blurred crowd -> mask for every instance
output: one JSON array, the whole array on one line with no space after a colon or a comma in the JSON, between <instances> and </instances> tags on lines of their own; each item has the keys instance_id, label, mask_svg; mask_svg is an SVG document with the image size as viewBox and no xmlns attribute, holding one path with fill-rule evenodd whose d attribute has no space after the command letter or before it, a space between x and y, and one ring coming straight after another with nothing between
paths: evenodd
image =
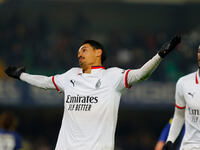
<instances>
[{"instance_id":1,"label":"blurred crowd","mask_svg":"<svg viewBox=\"0 0 200 150\"><path fill-rule=\"evenodd\" d=\"M44 14L39 14L36 20L29 24L27 23L22 14L15 12L6 20L8 21L0 23L0 68L4 68L8 65L25 65L29 72L38 73L48 75L57 72L63 72L74 66L78 66L77 51L82 42L87 39L94 39L102 42L106 50L107 56L106 67L115 66L126 68L137 68L141 66L149 59L155 55L158 49L165 41L169 40L176 31L172 35L165 32L151 33L134 30L130 32L123 31L122 29L114 29L108 33L104 34L90 31L90 23L86 16L79 14L75 19L72 31L66 28L57 30L50 29L50 25L47 18ZM179 76L194 70L196 62L195 55L200 38L200 29L196 28L183 36L183 43L178 48L177 52L169 57L161 66L159 70L159 74L152 80L176 81ZM1 71L0 76L5 76Z\"/></svg>"}]
</instances>

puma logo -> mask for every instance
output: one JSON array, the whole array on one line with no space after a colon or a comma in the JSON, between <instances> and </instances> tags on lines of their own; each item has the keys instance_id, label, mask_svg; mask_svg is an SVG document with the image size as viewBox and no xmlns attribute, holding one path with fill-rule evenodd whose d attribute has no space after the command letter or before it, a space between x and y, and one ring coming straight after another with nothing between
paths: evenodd
<instances>
[{"instance_id":1,"label":"puma logo","mask_svg":"<svg viewBox=\"0 0 200 150\"><path fill-rule=\"evenodd\" d=\"M190 92L189 92L188 91L188 95L192 96L193 98L194 94Z\"/></svg>"},{"instance_id":2,"label":"puma logo","mask_svg":"<svg viewBox=\"0 0 200 150\"><path fill-rule=\"evenodd\" d=\"M72 82L73 88L75 85L75 81L74 80L70 80L71 84Z\"/></svg>"}]
</instances>

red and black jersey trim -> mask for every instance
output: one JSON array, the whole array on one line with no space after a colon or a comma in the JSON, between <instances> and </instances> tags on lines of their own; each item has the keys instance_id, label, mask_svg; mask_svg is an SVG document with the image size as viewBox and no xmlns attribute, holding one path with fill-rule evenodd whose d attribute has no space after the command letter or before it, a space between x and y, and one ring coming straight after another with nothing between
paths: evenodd
<instances>
[{"instance_id":1,"label":"red and black jersey trim","mask_svg":"<svg viewBox=\"0 0 200 150\"><path fill-rule=\"evenodd\" d=\"M128 81L127 80L129 71L131 71L129 68L126 72L125 77L125 88L130 88L132 87L128 85Z\"/></svg>"},{"instance_id":2,"label":"red and black jersey trim","mask_svg":"<svg viewBox=\"0 0 200 150\"><path fill-rule=\"evenodd\" d=\"M178 106L176 103L175 106L175 107L179 109L185 109L186 106L180 107L182 106Z\"/></svg>"},{"instance_id":3,"label":"red and black jersey trim","mask_svg":"<svg viewBox=\"0 0 200 150\"><path fill-rule=\"evenodd\" d=\"M55 77L53 75L52 80L52 81L54 85L59 93L62 93L60 89L58 87L55 82Z\"/></svg>"}]
</instances>

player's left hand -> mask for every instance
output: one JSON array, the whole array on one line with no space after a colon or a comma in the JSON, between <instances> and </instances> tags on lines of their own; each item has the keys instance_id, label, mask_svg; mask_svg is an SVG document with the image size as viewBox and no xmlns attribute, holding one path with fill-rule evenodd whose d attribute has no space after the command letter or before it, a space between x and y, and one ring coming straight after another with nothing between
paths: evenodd
<instances>
[{"instance_id":1,"label":"player's left hand","mask_svg":"<svg viewBox=\"0 0 200 150\"><path fill-rule=\"evenodd\" d=\"M164 146L162 150L174 150L174 145L171 141L167 141L167 142Z\"/></svg>"},{"instance_id":2,"label":"player's left hand","mask_svg":"<svg viewBox=\"0 0 200 150\"><path fill-rule=\"evenodd\" d=\"M181 36L179 35L175 35L171 40L162 45L162 46L158 52L158 54L161 55L159 56L163 58L175 48L181 41Z\"/></svg>"}]
</instances>

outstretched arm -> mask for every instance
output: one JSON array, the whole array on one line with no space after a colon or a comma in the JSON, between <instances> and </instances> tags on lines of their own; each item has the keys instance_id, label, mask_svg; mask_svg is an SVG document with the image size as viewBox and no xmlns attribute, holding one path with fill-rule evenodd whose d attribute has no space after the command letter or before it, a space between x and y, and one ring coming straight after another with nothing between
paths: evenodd
<instances>
[{"instance_id":1,"label":"outstretched arm","mask_svg":"<svg viewBox=\"0 0 200 150\"><path fill-rule=\"evenodd\" d=\"M147 79L157 67L163 58L173 50L181 41L181 37L176 35L169 41L164 44L163 45L155 56L141 67L140 69L137 69L129 71L128 76L128 84L130 85L134 83L134 82L138 82L138 81Z\"/></svg>"},{"instance_id":2,"label":"outstretched arm","mask_svg":"<svg viewBox=\"0 0 200 150\"><path fill-rule=\"evenodd\" d=\"M156 55L142 66L140 69L131 70L129 71L127 81L128 79L128 84L131 85L135 82L136 82L147 79L157 67L160 63L162 59L158 54Z\"/></svg>"},{"instance_id":3,"label":"outstretched arm","mask_svg":"<svg viewBox=\"0 0 200 150\"><path fill-rule=\"evenodd\" d=\"M33 75L26 73L22 73L20 76L20 78L21 80L26 82L32 85L40 88L49 89L55 89L55 87L52 80L52 77L50 77L39 75Z\"/></svg>"},{"instance_id":4,"label":"outstretched arm","mask_svg":"<svg viewBox=\"0 0 200 150\"><path fill-rule=\"evenodd\" d=\"M13 78L21 80L26 82L37 87L47 89L54 89L56 88L53 83L52 78L52 77L43 76L39 75L33 75L26 73L25 72L25 67L15 67L12 66L8 67L5 71L7 75Z\"/></svg>"}]
</instances>

